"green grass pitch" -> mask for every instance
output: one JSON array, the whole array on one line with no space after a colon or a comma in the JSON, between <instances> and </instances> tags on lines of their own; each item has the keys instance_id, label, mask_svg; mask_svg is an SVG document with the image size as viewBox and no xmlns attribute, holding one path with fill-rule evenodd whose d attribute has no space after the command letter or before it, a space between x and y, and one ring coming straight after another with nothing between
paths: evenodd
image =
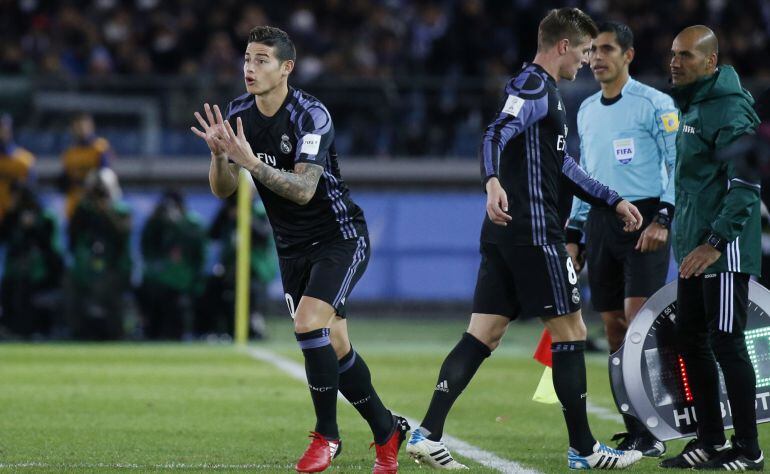
<instances>
[{"instance_id":1,"label":"green grass pitch","mask_svg":"<svg viewBox=\"0 0 770 474\"><path fill-rule=\"evenodd\" d=\"M183 344L0 344L0 472L89 472L182 470L186 472L229 471L287 472L307 445L306 433L314 426L308 389L272 365L253 359L248 353L228 345ZM445 432L502 457L543 472L566 472L566 435L559 406L534 403L530 400L543 368L530 358L541 329L538 324L512 325L501 348L486 362L452 411ZM375 385L388 407L419 420L427 407L441 362L465 328L466 321L352 320L349 327L353 344L370 365ZM339 403L339 421L345 452L333 463L332 472L370 472L374 453L366 424L349 404ZM589 401L597 407L613 407L606 371L606 356L588 355ZM271 340L257 345L301 363L301 355L295 344L289 319L271 320ZM591 415L593 433L604 442L623 426ZM430 472L414 464L402 451L401 472ZM643 460L632 472L662 472L653 460ZM770 425L760 425L760 439L767 453L770 441ZM461 456L456 456L477 472L495 472ZM669 443L669 452L679 451L683 441Z\"/></svg>"}]
</instances>

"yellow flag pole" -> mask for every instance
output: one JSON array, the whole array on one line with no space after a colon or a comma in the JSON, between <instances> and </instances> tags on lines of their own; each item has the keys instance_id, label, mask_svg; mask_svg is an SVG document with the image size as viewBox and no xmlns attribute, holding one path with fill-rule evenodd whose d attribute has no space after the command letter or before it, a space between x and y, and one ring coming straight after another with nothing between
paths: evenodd
<instances>
[{"instance_id":1,"label":"yellow flag pole","mask_svg":"<svg viewBox=\"0 0 770 474\"><path fill-rule=\"evenodd\" d=\"M248 337L249 302L251 246L250 238L251 234L252 201L253 189L251 178L246 170L240 169L237 203L238 208L237 217L237 222L236 285L234 337L236 344L243 345L247 343Z\"/></svg>"}]
</instances>

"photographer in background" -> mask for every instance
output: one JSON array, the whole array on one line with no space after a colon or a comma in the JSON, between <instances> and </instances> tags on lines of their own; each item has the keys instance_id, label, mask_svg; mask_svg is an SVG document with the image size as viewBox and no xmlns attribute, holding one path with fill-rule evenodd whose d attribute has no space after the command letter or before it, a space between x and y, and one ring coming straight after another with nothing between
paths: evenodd
<instances>
[{"instance_id":1,"label":"photographer in background","mask_svg":"<svg viewBox=\"0 0 770 474\"><path fill-rule=\"evenodd\" d=\"M73 261L66 284L67 312L74 338L89 340L112 340L122 338L124 333L124 297L130 286L131 260L129 248L131 221L130 211L120 199L121 194L116 175L111 170L104 168L90 173L86 179L84 196L76 208L69 225L69 248Z\"/></svg>"},{"instance_id":2,"label":"photographer in background","mask_svg":"<svg viewBox=\"0 0 770 474\"><path fill-rule=\"evenodd\" d=\"M149 339L181 339L191 332L193 320L192 311L194 298L202 293L204 283L203 268L206 245L206 235L199 215L187 209L183 195L175 190L165 190L143 230L141 238L141 250L144 262L143 281L138 293L139 301L143 315L145 336Z\"/></svg>"},{"instance_id":3,"label":"photographer in background","mask_svg":"<svg viewBox=\"0 0 770 474\"><path fill-rule=\"evenodd\" d=\"M53 214L43 207L35 192L25 185L20 184L10 187L10 208L0 224L0 244L5 245L5 256L0 294L0 303L2 307L0 323L13 337L30 338L46 337L50 335L64 267L61 249L58 245L57 222Z\"/></svg>"}]
</instances>

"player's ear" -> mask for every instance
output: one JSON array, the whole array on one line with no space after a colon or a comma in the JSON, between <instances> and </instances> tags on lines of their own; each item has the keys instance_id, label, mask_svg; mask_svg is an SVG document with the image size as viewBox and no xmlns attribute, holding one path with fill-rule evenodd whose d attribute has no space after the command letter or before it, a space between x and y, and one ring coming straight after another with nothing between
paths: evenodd
<instances>
[{"instance_id":1,"label":"player's ear","mask_svg":"<svg viewBox=\"0 0 770 474\"><path fill-rule=\"evenodd\" d=\"M285 60L287 61L283 61L282 66L283 72L287 75L288 75L293 71L294 65L294 60Z\"/></svg>"},{"instance_id":2,"label":"player's ear","mask_svg":"<svg viewBox=\"0 0 770 474\"><path fill-rule=\"evenodd\" d=\"M558 54L562 55L566 54L570 46L570 42L569 39L565 38L557 42L556 46Z\"/></svg>"}]
</instances>

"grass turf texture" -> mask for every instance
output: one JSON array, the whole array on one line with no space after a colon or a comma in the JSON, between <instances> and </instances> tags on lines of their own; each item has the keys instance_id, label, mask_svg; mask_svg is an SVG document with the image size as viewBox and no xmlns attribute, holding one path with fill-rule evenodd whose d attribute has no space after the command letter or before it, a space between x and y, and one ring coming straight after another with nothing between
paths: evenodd
<instances>
[{"instance_id":1,"label":"grass turf texture","mask_svg":"<svg viewBox=\"0 0 770 474\"><path fill-rule=\"evenodd\" d=\"M173 469L187 472L232 471L287 472L307 445L306 433L314 426L308 391L300 382L230 346L194 344L0 344L0 472L106 472L122 470L148 471ZM512 325L502 346L484 365L454 408L445 431L496 455L545 472L566 471L566 434L559 406L537 404L530 400L543 368L530 358L541 329L538 324ZM353 320L350 325L351 339L371 368L375 384L386 405L419 421L427 407L441 362L465 328L465 321L388 320ZM351 406L341 402L338 406L344 453L333 463L333 472L370 471L374 456L368 427ZM613 407L606 373L606 356L588 355L589 401L596 406ZM258 345L301 363L289 320L270 321L271 339ZM623 425L591 416L592 430L604 442ZM632 472L661 472L654 460L643 460ZM402 451L401 472L421 470ZM760 438L767 453L770 425L760 425ZM495 472L459 455L476 472ZM669 443L669 453L679 452L683 441Z\"/></svg>"}]
</instances>

